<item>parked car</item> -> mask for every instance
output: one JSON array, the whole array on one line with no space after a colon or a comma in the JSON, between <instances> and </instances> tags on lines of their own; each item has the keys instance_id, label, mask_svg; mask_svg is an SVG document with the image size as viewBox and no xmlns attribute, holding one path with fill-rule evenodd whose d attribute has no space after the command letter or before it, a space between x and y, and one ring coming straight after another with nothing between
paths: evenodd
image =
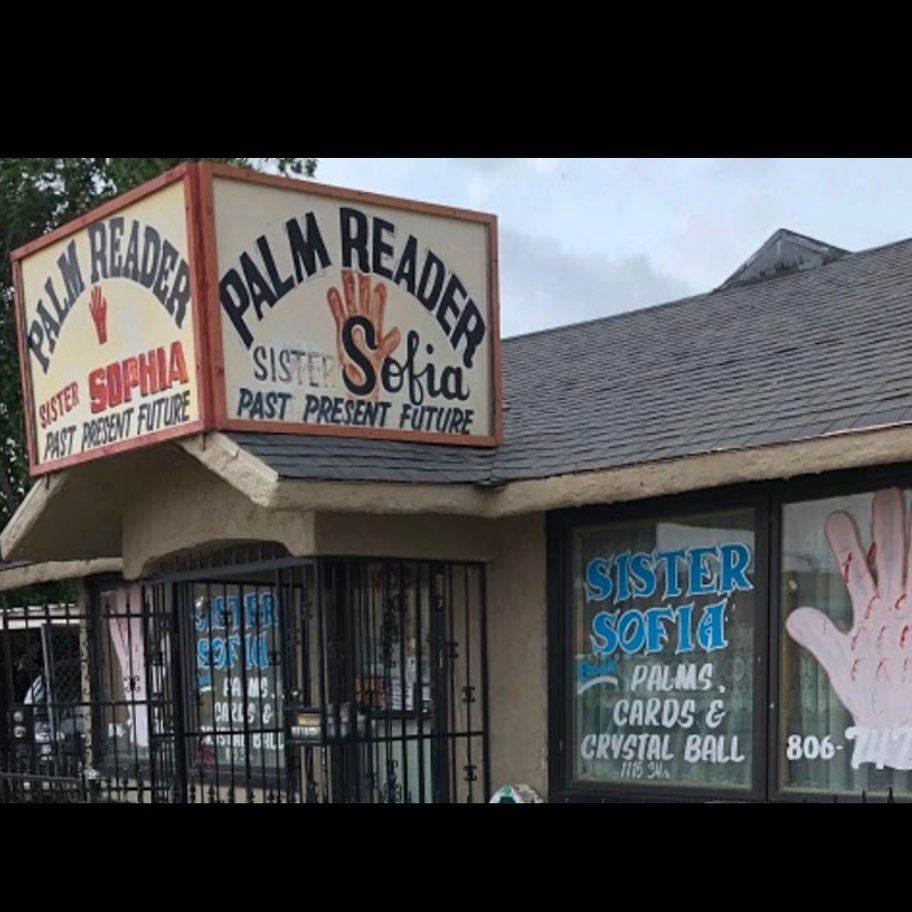
<instances>
[{"instance_id":1,"label":"parked car","mask_svg":"<svg viewBox=\"0 0 912 912\"><path fill-rule=\"evenodd\" d=\"M48 703L45 677L43 673L37 676L28 689L22 701L23 707L31 707L31 713L23 711L21 719L17 719L15 709L13 714L14 734L24 738L27 734L27 727L30 721L32 729L32 744L38 747L35 752L40 759L54 756L56 746L65 753L79 745L85 732L85 708L78 705ZM23 730L20 734L17 730L21 726Z\"/></svg>"}]
</instances>

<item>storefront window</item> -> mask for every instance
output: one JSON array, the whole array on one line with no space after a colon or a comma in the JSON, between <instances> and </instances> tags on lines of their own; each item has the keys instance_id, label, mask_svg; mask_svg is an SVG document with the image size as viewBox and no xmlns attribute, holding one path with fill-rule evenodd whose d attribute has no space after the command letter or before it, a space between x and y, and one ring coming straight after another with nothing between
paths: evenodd
<instances>
[{"instance_id":1,"label":"storefront window","mask_svg":"<svg viewBox=\"0 0 912 912\"><path fill-rule=\"evenodd\" d=\"M755 596L754 591L754 512L750 509L576 528L571 537L572 611L572 778L578 782L650 787L683 786L726 790L749 789L752 781L752 719Z\"/></svg>"},{"instance_id":2,"label":"storefront window","mask_svg":"<svg viewBox=\"0 0 912 912\"><path fill-rule=\"evenodd\" d=\"M150 743L150 722L147 691L146 651L140 585L130 584L103 589L100 594L101 616L101 737L99 748L107 768L117 769L126 764L137 765L148 760Z\"/></svg>"},{"instance_id":3,"label":"storefront window","mask_svg":"<svg viewBox=\"0 0 912 912\"><path fill-rule=\"evenodd\" d=\"M789 504L783 507L781 597L784 628L781 633L779 763L780 785L787 790L838 792L910 792L912 761L912 601L907 594L912 582L912 551L909 539L910 492L892 488L870 493Z\"/></svg>"},{"instance_id":4,"label":"storefront window","mask_svg":"<svg viewBox=\"0 0 912 912\"><path fill-rule=\"evenodd\" d=\"M197 751L191 750L191 762L204 773L214 773L248 765L253 777L266 781L277 776L284 764L284 744L278 610L274 591L272 587L194 584L193 639L195 674L195 699L191 708L191 726L197 726L200 733Z\"/></svg>"}]
</instances>

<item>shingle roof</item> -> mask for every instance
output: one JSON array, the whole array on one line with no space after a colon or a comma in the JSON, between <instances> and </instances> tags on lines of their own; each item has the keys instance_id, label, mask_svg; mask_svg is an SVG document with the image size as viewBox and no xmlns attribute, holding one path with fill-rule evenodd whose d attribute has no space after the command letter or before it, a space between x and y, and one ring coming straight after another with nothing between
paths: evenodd
<instances>
[{"instance_id":1,"label":"shingle roof","mask_svg":"<svg viewBox=\"0 0 912 912\"><path fill-rule=\"evenodd\" d=\"M912 239L843 257L820 267L592 321L507 339L503 343L506 443L496 450L336 438L233 432L229 436L284 477L302 479L492 484L629 465L648 461L813 438L833 432L912 422Z\"/></svg>"}]
</instances>

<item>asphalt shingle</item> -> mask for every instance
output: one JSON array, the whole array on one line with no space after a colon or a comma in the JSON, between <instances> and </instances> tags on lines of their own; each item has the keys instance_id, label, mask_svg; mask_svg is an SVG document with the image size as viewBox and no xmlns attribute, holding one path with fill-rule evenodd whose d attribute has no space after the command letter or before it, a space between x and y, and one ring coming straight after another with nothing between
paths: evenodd
<instances>
[{"instance_id":1,"label":"asphalt shingle","mask_svg":"<svg viewBox=\"0 0 912 912\"><path fill-rule=\"evenodd\" d=\"M912 239L849 255L817 268L728 288L650 308L503 340L505 444L497 449L264 433L229 433L233 440L285 477L318 480L465 483L484 485L624 466L659 459L810 438L836 432L912 421Z\"/></svg>"}]
</instances>

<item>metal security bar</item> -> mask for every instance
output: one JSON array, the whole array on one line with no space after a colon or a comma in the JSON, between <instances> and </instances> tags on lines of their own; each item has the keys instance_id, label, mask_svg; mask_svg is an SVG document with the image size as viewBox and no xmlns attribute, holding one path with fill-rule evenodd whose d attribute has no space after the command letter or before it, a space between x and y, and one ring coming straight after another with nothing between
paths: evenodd
<instances>
[{"instance_id":1,"label":"metal security bar","mask_svg":"<svg viewBox=\"0 0 912 912\"><path fill-rule=\"evenodd\" d=\"M6 723L0 731L0 798L6 802L58 801L146 802L174 800L173 786L176 776L170 692L163 686L170 657L171 615L156 597L156 591L114 580L108 585L96 586L88 603L18 607L0 604L0 696Z\"/></svg>"},{"instance_id":2,"label":"metal security bar","mask_svg":"<svg viewBox=\"0 0 912 912\"><path fill-rule=\"evenodd\" d=\"M372 803L483 802L489 793L484 568L481 564L346 558L294 559L269 546L257 544L174 565L155 578L134 584L101 580L90 586L86 608L67 605L2 610L2 698L7 720L0 741L0 800L229 803L368 802Z\"/></svg>"},{"instance_id":3,"label":"metal security bar","mask_svg":"<svg viewBox=\"0 0 912 912\"><path fill-rule=\"evenodd\" d=\"M480 565L400 561L322 560L315 567L318 579L313 601L292 612L287 661L294 664L290 697L285 708L291 745L289 753L289 800L380 803L483 802L489 790L486 733L487 691L485 662L483 569Z\"/></svg>"},{"instance_id":4,"label":"metal security bar","mask_svg":"<svg viewBox=\"0 0 912 912\"><path fill-rule=\"evenodd\" d=\"M83 800L86 793L83 764L86 723L89 705L86 683L87 655L84 615L74 604L49 604L15 607L0 603L0 696L3 712L3 726L0 730L0 800L7 803L19 801L66 802Z\"/></svg>"}]
</instances>

